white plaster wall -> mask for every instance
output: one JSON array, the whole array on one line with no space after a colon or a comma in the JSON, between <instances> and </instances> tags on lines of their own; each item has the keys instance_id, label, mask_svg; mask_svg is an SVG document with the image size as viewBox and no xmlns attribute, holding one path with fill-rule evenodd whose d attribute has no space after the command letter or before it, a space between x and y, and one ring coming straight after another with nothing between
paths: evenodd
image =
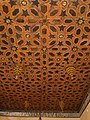
<instances>
[{"instance_id":1,"label":"white plaster wall","mask_svg":"<svg viewBox=\"0 0 90 120\"><path fill-rule=\"evenodd\" d=\"M81 120L90 120L90 102L87 107L83 113L80 119Z\"/></svg>"}]
</instances>

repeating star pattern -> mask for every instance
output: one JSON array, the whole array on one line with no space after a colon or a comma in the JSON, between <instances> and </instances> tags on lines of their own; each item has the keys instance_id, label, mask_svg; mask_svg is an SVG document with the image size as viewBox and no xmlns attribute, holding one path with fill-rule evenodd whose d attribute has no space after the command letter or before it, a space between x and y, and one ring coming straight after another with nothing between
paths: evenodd
<instances>
[{"instance_id":1,"label":"repeating star pattern","mask_svg":"<svg viewBox=\"0 0 90 120\"><path fill-rule=\"evenodd\" d=\"M66 112L79 112L78 109L80 109L83 100L87 93L89 89L90 83L90 5L89 0L4 0L0 0L0 110L4 110L33 111L38 111L49 112L47 111L59 112L63 111ZM61 100L64 106L62 111L61 105L60 106Z\"/></svg>"}]
</instances>

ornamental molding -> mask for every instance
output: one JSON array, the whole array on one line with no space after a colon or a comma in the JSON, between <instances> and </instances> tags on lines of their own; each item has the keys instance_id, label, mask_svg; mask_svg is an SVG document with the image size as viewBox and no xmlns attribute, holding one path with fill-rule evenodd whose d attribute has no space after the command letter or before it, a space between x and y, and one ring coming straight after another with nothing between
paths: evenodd
<instances>
[{"instance_id":1,"label":"ornamental molding","mask_svg":"<svg viewBox=\"0 0 90 120\"><path fill-rule=\"evenodd\" d=\"M0 116L5 116L18 117L39 117L39 112L35 113L37 112L12 112L6 111L8 112L4 111L6 112L2 111L0 112ZM42 117L48 117L52 118L50 117L57 118L68 118L73 117L74 118L79 117L79 113L57 113L49 112L43 113L42 111L41 116Z\"/></svg>"}]
</instances>

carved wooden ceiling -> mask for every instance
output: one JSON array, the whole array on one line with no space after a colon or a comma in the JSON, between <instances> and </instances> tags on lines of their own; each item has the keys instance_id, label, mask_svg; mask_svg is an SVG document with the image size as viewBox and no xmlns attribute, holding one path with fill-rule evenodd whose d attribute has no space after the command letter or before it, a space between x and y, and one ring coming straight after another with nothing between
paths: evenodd
<instances>
[{"instance_id":1,"label":"carved wooden ceiling","mask_svg":"<svg viewBox=\"0 0 90 120\"><path fill-rule=\"evenodd\" d=\"M49 112L47 111L59 112L62 110L65 112L78 112L80 109L84 99L85 98L90 87L90 0L0 0L0 110L31 111L42 111Z\"/></svg>"}]
</instances>

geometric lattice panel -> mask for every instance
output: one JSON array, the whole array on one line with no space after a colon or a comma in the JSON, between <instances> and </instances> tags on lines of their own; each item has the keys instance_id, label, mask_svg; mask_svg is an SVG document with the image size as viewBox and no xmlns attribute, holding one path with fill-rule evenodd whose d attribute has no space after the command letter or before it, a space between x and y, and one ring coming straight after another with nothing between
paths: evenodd
<instances>
[{"instance_id":1,"label":"geometric lattice panel","mask_svg":"<svg viewBox=\"0 0 90 120\"><path fill-rule=\"evenodd\" d=\"M72 112L79 111L83 102L84 98L85 98L90 87L90 0L0 0L0 110L31 111L42 111L49 112L47 111L59 112L63 109L64 112ZM60 105L61 100L63 102L63 106Z\"/></svg>"}]
</instances>

